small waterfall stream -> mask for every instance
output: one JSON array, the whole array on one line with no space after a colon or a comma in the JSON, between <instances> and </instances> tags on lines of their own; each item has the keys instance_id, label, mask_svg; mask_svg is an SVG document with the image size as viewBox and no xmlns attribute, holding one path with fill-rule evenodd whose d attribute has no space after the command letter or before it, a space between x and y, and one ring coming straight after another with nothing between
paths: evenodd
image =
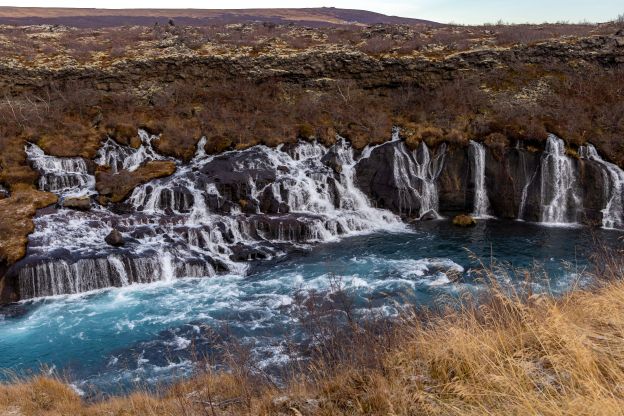
<instances>
[{"instance_id":1,"label":"small waterfall stream","mask_svg":"<svg viewBox=\"0 0 624 416\"><path fill-rule=\"evenodd\" d=\"M433 158L427 145L423 142L414 151L410 152L404 143L400 142L394 148L393 172L394 178L399 194L399 211L408 215L412 215L412 207L417 204L420 208L417 216L421 218L425 215L431 215L436 218L440 218L438 213L439 207L439 200L436 182L443 167L446 146L442 145L437 156Z\"/></svg>"},{"instance_id":2,"label":"small waterfall stream","mask_svg":"<svg viewBox=\"0 0 624 416\"><path fill-rule=\"evenodd\" d=\"M472 216L476 218L489 218L489 201L485 181L485 149L483 145L474 141L470 141L469 152L472 166L474 187L474 206Z\"/></svg>"},{"instance_id":3,"label":"small waterfall stream","mask_svg":"<svg viewBox=\"0 0 624 416\"><path fill-rule=\"evenodd\" d=\"M45 154L43 150L34 144L28 144L25 150L28 160L32 163L34 168L40 172L39 187L42 190L56 193L60 196L82 196L95 193L95 177L89 173L87 165L84 159L79 157L73 158L64 158L49 156Z\"/></svg>"},{"instance_id":4,"label":"small waterfall stream","mask_svg":"<svg viewBox=\"0 0 624 416\"><path fill-rule=\"evenodd\" d=\"M602 159L593 145L589 144L587 146L583 146L578 150L581 157L594 161L599 164L604 168L603 175L605 196L604 194L605 206L602 211L603 215L602 223L603 227L609 229L620 228L624 226L624 171L616 165L608 162Z\"/></svg>"},{"instance_id":5,"label":"small waterfall stream","mask_svg":"<svg viewBox=\"0 0 624 416\"><path fill-rule=\"evenodd\" d=\"M133 171L147 161L154 160L171 160L159 154L152 148L152 142L158 136L152 135L143 130L139 130L139 136L141 140L141 145L136 149L126 146L120 145L110 138L107 139L98 151L94 162L101 166L109 166L114 174L123 169ZM203 143L205 146L205 138Z\"/></svg>"},{"instance_id":6,"label":"small waterfall stream","mask_svg":"<svg viewBox=\"0 0 624 416\"><path fill-rule=\"evenodd\" d=\"M577 174L572 161L565 153L565 145L563 140L551 134L547 140L546 149L541 161L541 222L548 224L571 224L579 222L577 216L581 206L581 200L578 194Z\"/></svg>"}]
</instances>

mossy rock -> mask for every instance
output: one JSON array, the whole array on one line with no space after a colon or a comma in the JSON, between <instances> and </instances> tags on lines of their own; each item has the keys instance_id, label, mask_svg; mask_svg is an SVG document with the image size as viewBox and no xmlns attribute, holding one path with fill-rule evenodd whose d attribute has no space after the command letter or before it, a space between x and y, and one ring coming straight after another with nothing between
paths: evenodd
<instances>
[{"instance_id":1,"label":"mossy rock","mask_svg":"<svg viewBox=\"0 0 624 416\"><path fill-rule=\"evenodd\" d=\"M212 136L207 138L206 144L204 148L207 154L219 154L227 150L229 150L233 147L233 143L231 139L225 136L219 135L215 135L217 136Z\"/></svg>"},{"instance_id":2,"label":"mossy rock","mask_svg":"<svg viewBox=\"0 0 624 416\"><path fill-rule=\"evenodd\" d=\"M129 146L136 149L141 146L141 141L138 135L138 130L135 126L125 123L121 123L113 126L107 126L106 133L110 137L118 143L122 145Z\"/></svg>"},{"instance_id":3,"label":"mossy rock","mask_svg":"<svg viewBox=\"0 0 624 416\"><path fill-rule=\"evenodd\" d=\"M455 216L452 221L453 225L461 227L471 227L476 225L476 220L470 215L465 214L462 214Z\"/></svg>"},{"instance_id":4,"label":"mossy rock","mask_svg":"<svg viewBox=\"0 0 624 416\"><path fill-rule=\"evenodd\" d=\"M134 171L122 170L114 174L108 170L100 170L96 172L96 189L100 195L98 201L102 204L110 202L116 203L124 200L132 191L137 186L151 180L172 175L176 169L175 163L170 161L149 161Z\"/></svg>"}]
</instances>

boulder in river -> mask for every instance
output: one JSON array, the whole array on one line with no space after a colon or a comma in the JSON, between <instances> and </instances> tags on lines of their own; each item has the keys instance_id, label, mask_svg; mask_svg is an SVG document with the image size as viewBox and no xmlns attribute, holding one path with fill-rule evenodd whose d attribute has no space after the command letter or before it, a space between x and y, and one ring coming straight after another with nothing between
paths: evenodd
<instances>
[{"instance_id":1,"label":"boulder in river","mask_svg":"<svg viewBox=\"0 0 624 416\"><path fill-rule=\"evenodd\" d=\"M436 211L434 210L429 210L420 217L420 220L427 221L435 220L439 218L439 217Z\"/></svg>"},{"instance_id":2,"label":"boulder in river","mask_svg":"<svg viewBox=\"0 0 624 416\"><path fill-rule=\"evenodd\" d=\"M452 221L454 225L461 227L470 227L476 225L476 221L472 216L465 214L462 214L455 216Z\"/></svg>"},{"instance_id":3,"label":"boulder in river","mask_svg":"<svg viewBox=\"0 0 624 416\"><path fill-rule=\"evenodd\" d=\"M123 235L118 230L114 229L107 235L106 239L105 237L105 242L110 245L116 247L123 246L125 242L124 239Z\"/></svg>"}]
</instances>

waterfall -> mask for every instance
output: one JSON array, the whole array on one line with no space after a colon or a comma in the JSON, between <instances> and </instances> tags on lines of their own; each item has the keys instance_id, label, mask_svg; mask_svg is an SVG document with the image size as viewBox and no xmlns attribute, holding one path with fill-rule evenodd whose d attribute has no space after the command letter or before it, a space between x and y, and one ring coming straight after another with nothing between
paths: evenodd
<instances>
[{"instance_id":1,"label":"waterfall","mask_svg":"<svg viewBox=\"0 0 624 416\"><path fill-rule=\"evenodd\" d=\"M95 179L93 175L89 174L87 165L84 159L79 157L73 158L65 158L46 155L43 150L34 144L28 144L25 149L26 154L28 159L36 170L40 173L39 184L39 188L44 191L53 192L65 196L82 196L95 193Z\"/></svg>"},{"instance_id":2,"label":"waterfall","mask_svg":"<svg viewBox=\"0 0 624 416\"><path fill-rule=\"evenodd\" d=\"M221 273L245 274L248 260L265 259L284 254L286 247L299 246L306 247L313 243L336 240L344 236L377 230L405 230L402 221L391 212L372 207L367 197L355 184L355 158L352 148L340 137L334 147L327 148L317 143L302 142L296 145L273 148L262 146L210 156L206 154L200 141L194 159L187 164L178 163L178 170L169 177L158 179L136 187L124 205L125 214L96 205L90 211L76 212L60 210L35 218L35 232L30 236L29 257L15 267L23 298L83 292L103 288L187 277L206 277ZM132 149L107 140L98 152L96 163L110 166L112 170L133 169L148 160L163 159L151 149L152 136L142 134L142 148ZM125 245L119 248L106 245L105 238L113 227L123 234ZM420 158L427 169L414 167L415 171L434 175L427 148ZM56 157L52 159L42 153L38 157L58 169ZM68 171L84 171L63 160ZM325 160L331 157L337 165L331 169ZM135 210L129 216L127 209Z\"/></svg>"},{"instance_id":3,"label":"waterfall","mask_svg":"<svg viewBox=\"0 0 624 416\"><path fill-rule=\"evenodd\" d=\"M420 207L418 214L419 218L428 213L432 213L438 218L439 201L436 181L442 169L446 149L445 145L441 145L439 155L432 159L429 149L423 141L415 151L409 152L404 143L399 141L394 148L393 174L399 195L399 211L411 215L414 202L418 203Z\"/></svg>"},{"instance_id":4,"label":"waterfall","mask_svg":"<svg viewBox=\"0 0 624 416\"><path fill-rule=\"evenodd\" d=\"M474 206L472 215L476 218L488 218L489 202L485 181L485 149L483 145L474 141L470 141L469 152L472 164L474 188Z\"/></svg>"},{"instance_id":5,"label":"waterfall","mask_svg":"<svg viewBox=\"0 0 624 416\"><path fill-rule=\"evenodd\" d=\"M441 218L438 213L439 207L439 199L436 181L440 174L443 166L443 161L447 146L443 143L440 147L440 158L437 157L432 160L430 151L426 144L422 142L416 151L416 176L422 180L421 201L421 207L420 214L421 218L426 213L431 212L435 214L437 218Z\"/></svg>"},{"instance_id":6,"label":"waterfall","mask_svg":"<svg viewBox=\"0 0 624 416\"><path fill-rule=\"evenodd\" d=\"M113 255L103 258L84 258L72 263L63 259L48 260L26 265L20 269L18 275L21 297L24 299L65 294L75 294L114 286L119 287L135 283L149 283L159 280L168 280L180 277L188 277L211 276L215 274L212 266L207 263L200 265L179 260L174 263L171 254L167 252L162 252L150 257L136 257Z\"/></svg>"},{"instance_id":7,"label":"waterfall","mask_svg":"<svg viewBox=\"0 0 624 416\"><path fill-rule=\"evenodd\" d=\"M100 148L97 153L95 161L99 166L109 166L114 174L123 169L133 171L148 161L157 160L166 160L169 159L157 153L152 147L152 143L158 136L148 134L143 130L139 130L138 134L141 140L141 145L136 149L126 146L120 145L113 140L108 138ZM203 143L205 144L205 138Z\"/></svg>"},{"instance_id":8,"label":"waterfall","mask_svg":"<svg viewBox=\"0 0 624 416\"><path fill-rule=\"evenodd\" d=\"M582 202L577 194L577 175L571 159L565 155L565 144L561 139L551 134L548 138L545 152L542 156L541 165L541 222L549 224L568 224L577 222L577 214Z\"/></svg>"},{"instance_id":9,"label":"waterfall","mask_svg":"<svg viewBox=\"0 0 624 416\"><path fill-rule=\"evenodd\" d=\"M605 205L602 211L603 216L602 221L602 227L610 229L624 227L624 171L616 165L608 162L602 159L593 145L589 144L587 146L583 146L578 150L581 157L594 161L603 167L603 175L605 196L604 194Z\"/></svg>"}]
</instances>

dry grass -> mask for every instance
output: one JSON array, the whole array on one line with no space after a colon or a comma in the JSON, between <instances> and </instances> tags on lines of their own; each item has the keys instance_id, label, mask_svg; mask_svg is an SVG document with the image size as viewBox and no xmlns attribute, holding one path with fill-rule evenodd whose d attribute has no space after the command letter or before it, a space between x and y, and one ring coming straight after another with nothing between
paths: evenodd
<instances>
[{"instance_id":1,"label":"dry grass","mask_svg":"<svg viewBox=\"0 0 624 416\"><path fill-rule=\"evenodd\" d=\"M380 339L377 329L361 325L350 333L349 355L326 356L315 360L295 374L286 387L278 388L255 375L243 364L233 365L231 373L204 373L170 388L159 396L142 392L86 405L69 387L57 381L41 377L0 387L0 414L21 415L304 415L621 415L624 405L624 283L619 280L622 275L621 252L613 252L602 258L610 265L601 270L610 280L591 290L578 291L557 299L546 295L510 294L493 280L486 301L472 302L424 317L420 315L407 315Z\"/></svg>"}]
</instances>

